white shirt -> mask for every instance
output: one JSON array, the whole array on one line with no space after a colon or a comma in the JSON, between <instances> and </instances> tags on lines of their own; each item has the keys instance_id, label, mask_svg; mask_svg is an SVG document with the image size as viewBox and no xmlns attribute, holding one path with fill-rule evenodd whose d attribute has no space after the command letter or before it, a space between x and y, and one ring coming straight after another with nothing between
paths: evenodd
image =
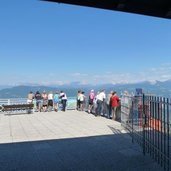
<instances>
[{"instance_id":1,"label":"white shirt","mask_svg":"<svg viewBox=\"0 0 171 171\"><path fill-rule=\"evenodd\" d=\"M85 98L84 94L80 94L80 101L84 101L84 96Z\"/></svg>"},{"instance_id":2,"label":"white shirt","mask_svg":"<svg viewBox=\"0 0 171 171\"><path fill-rule=\"evenodd\" d=\"M59 96L63 96L62 97L61 99L63 100L67 100L67 97L65 93L64 92L59 94L61 95Z\"/></svg>"},{"instance_id":3,"label":"white shirt","mask_svg":"<svg viewBox=\"0 0 171 171\"><path fill-rule=\"evenodd\" d=\"M107 98L106 97L106 96L104 92L99 92L101 93L97 96L98 100L102 101Z\"/></svg>"},{"instance_id":4,"label":"white shirt","mask_svg":"<svg viewBox=\"0 0 171 171\"><path fill-rule=\"evenodd\" d=\"M48 94L48 100L53 100L53 94Z\"/></svg>"}]
</instances>

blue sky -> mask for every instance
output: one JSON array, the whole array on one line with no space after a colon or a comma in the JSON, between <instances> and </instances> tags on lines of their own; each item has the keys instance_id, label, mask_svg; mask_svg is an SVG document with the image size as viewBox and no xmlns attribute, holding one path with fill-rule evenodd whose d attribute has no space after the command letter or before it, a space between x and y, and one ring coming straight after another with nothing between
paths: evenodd
<instances>
[{"instance_id":1,"label":"blue sky","mask_svg":"<svg viewBox=\"0 0 171 171\"><path fill-rule=\"evenodd\" d=\"M119 12L76 6L38 1L39 0L1 0L0 5L0 72L0 85L14 85L30 83L37 84L63 84L78 81L82 83L115 83L136 82L148 80L150 81L159 80L163 81L171 78L171 20Z\"/></svg>"}]
</instances>

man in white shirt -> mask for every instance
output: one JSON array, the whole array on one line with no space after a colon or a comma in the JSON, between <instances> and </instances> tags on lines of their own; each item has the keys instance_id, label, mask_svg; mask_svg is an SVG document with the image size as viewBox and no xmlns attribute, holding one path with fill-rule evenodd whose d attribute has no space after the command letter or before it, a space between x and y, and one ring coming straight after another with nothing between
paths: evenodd
<instances>
[{"instance_id":1,"label":"man in white shirt","mask_svg":"<svg viewBox=\"0 0 171 171\"><path fill-rule=\"evenodd\" d=\"M48 110L49 112L52 111L53 105L53 94L51 90L48 95Z\"/></svg>"},{"instance_id":2,"label":"man in white shirt","mask_svg":"<svg viewBox=\"0 0 171 171\"><path fill-rule=\"evenodd\" d=\"M62 106L62 111L64 111L65 113L66 107L67 97L65 93L62 91L61 90L60 95Z\"/></svg>"},{"instance_id":3,"label":"man in white shirt","mask_svg":"<svg viewBox=\"0 0 171 171\"><path fill-rule=\"evenodd\" d=\"M102 111L103 100L104 101L106 99L105 90L101 90L97 97L97 113L95 114L100 115L101 115Z\"/></svg>"}]
</instances>

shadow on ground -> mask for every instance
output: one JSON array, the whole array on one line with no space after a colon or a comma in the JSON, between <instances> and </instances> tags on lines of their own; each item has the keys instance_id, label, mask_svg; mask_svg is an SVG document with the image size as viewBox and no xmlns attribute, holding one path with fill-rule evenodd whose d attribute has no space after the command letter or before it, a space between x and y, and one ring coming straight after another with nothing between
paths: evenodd
<instances>
[{"instance_id":1,"label":"shadow on ground","mask_svg":"<svg viewBox=\"0 0 171 171\"><path fill-rule=\"evenodd\" d=\"M132 144L130 137L126 134L119 134L120 133L112 135L98 136L77 138L63 139L53 140L49 140L30 142L13 143L5 144L0 144L0 171L138 171L161 171L162 169L148 157L149 156L144 157L141 150L136 144Z\"/></svg>"}]
</instances>

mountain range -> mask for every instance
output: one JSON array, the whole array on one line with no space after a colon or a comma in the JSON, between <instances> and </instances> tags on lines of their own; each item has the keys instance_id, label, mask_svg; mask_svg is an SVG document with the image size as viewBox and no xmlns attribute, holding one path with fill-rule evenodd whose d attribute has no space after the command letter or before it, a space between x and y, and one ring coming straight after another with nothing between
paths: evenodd
<instances>
[{"instance_id":1,"label":"mountain range","mask_svg":"<svg viewBox=\"0 0 171 171\"><path fill-rule=\"evenodd\" d=\"M45 89L46 91L47 92L52 91L54 92L64 90L62 91L66 92L67 96L70 97L76 96L78 90L80 90L84 91L87 96L89 92L92 89L96 90L94 91L96 92L100 90L105 89L107 93L112 90L116 91L120 96L122 92L126 90L130 93L135 93L135 89L138 88L142 88L144 93L171 98L171 80L161 82L161 81L148 82L150 81L128 84L102 84L96 85L86 84L82 84L78 82L74 82L70 84L60 85L51 85L47 86L39 85L23 85L11 87L4 88L4 87L0 89L0 98L26 98L28 93L31 91L35 92L39 90L42 93Z\"/></svg>"}]
</instances>

